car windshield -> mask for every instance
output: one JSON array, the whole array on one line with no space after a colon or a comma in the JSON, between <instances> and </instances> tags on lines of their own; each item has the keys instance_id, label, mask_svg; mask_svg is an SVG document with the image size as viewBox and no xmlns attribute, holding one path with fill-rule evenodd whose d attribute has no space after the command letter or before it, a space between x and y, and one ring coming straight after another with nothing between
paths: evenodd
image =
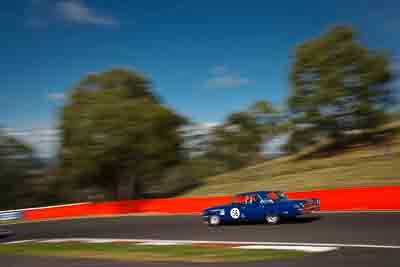
<instances>
[{"instance_id":1,"label":"car windshield","mask_svg":"<svg viewBox=\"0 0 400 267\"><path fill-rule=\"evenodd\" d=\"M276 192L276 193L278 196L280 200L284 200L288 199L288 196L282 192Z\"/></svg>"},{"instance_id":2,"label":"car windshield","mask_svg":"<svg viewBox=\"0 0 400 267\"><path fill-rule=\"evenodd\" d=\"M243 204L250 204L258 202L262 200L272 200L276 201L287 200L288 198L286 194L282 192L278 191L272 191L274 192L269 192L264 196L263 197L257 194L241 195L237 195L233 197L232 203Z\"/></svg>"},{"instance_id":3,"label":"car windshield","mask_svg":"<svg viewBox=\"0 0 400 267\"><path fill-rule=\"evenodd\" d=\"M267 198L265 199L269 200L267 199L274 200L285 200L289 198L282 192L278 191L275 192L270 192L267 194Z\"/></svg>"}]
</instances>

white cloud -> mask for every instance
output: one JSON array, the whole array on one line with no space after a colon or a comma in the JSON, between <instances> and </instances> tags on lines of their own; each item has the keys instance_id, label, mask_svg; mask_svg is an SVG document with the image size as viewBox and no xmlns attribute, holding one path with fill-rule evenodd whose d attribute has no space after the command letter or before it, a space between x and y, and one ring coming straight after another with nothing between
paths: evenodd
<instances>
[{"instance_id":1,"label":"white cloud","mask_svg":"<svg viewBox=\"0 0 400 267\"><path fill-rule=\"evenodd\" d=\"M59 134L59 130L52 128L19 129L8 128L4 128L3 131L8 135L15 137L32 146L36 152L38 156L45 158L53 157L55 155L60 142Z\"/></svg>"},{"instance_id":2,"label":"white cloud","mask_svg":"<svg viewBox=\"0 0 400 267\"><path fill-rule=\"evenodd\" d=\"M227 68L223 65L216 65L218 66L214 66L211 70L212 71L210 71L212 75L222 75L226 73L227 73Z\"/></svg>"},{"instance_id":3,"label":"white cloud","mask_svg":"<svg viewBox=\"0 0 400 267\"><path fill-rule=\"evenodd\" d=\"M70 1L64 0L66 1L61 1L56 3L55 9L58 15L59 15L65 20L69 22L81 24L109 25L114 26L119 24L113 17L98 14L94 9L87 6L81 1L77 0L68 0Z\"/></svg>"},{"instance_id":4,"label":"white cloud","mask_svg":"<svg viewBox=\"0 0 400 267\"><path fill-rule=\"evenodd\" d=\"M217 122L202 122L204 123L199 123L187 125L182 127L181 130L186 131L207 131L211 130L221 124Z\"/></svg>"},{"instance_id":5,"label":"white cloud","mask_svg":"<svg viewBox=\"0 0 400 267\"><path fill-rule=\"evenodd\" d=\"M50 93L48 94L48 98L53 101L64 101L66 99L66 95L64 93L56 92L54 93Z\"/></svg>"},{"instance_id":6,"label":"white cloud","mask_svg":"<svg viewBox=\"0 0 400 267\"><path fill-rule=\"evenodd\" d=\"M231 74L226 74L228 75L217 76L219 77L214 77L208 80L207 83L208 86L214 88L237 88L242 86L245 85L251 84L253 82L249 79L244 77L229 75Z\"/></svg>"},{"instance_id":7,"label":"white cloud","mask_svg":"<svg viewBox=\"0 0 400 267\"><path fill-rule=\"evenodd\" d=\"M263 154L268 155L280 154L285 153L283 149L283 147L289 140L290 135L288 134L283 134L275 137L263 144L262 151Z\"/></svg>"},{"instance_id":8,"label":"white cloud","mask_svg":"<svg viewBox=\"0 0 400 267\"><path fill-rule=\"evenodd\" d=\"M208 128L213 128L218 126L219 125L221 124L217 122L203 122L205 123L200 123L201 127Z\"/></svg>"},{"instance_id":9,"label":"white cloud","mask_svg":"<svg viewBox=\"0 0 400 267\"><path fill-rule=\"evenodd\" d=\"M31 0L29 6L25 9L26 23L29 27L40 29L48 26L57 21L63 21L68 23L79 24L99 25L106 26L118 26L119 22L113 17L109 15L102 14L96 9L87 5L85 1L81 0Z\"/></svg>"},{"instance_id":10,"label":"white cloud","mask_svg":"<svg viewBox=\"0 0 400 267\"><path fill-rule=\"evenodd\" d=\"M255 82L246 77L242 77L241 75L232 73L223 65L220 65L213 67L210 72L212 76L207 80L206 85L207 87L212 88L218 88L222 89L229 88L238 88L242 86L247 85L254 83Z\"/></svg>"}]
</instances>

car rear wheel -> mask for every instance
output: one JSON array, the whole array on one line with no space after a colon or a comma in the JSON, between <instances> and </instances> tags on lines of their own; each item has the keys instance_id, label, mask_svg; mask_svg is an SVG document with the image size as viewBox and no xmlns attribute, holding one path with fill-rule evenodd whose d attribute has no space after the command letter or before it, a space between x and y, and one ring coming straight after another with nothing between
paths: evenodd
<instances>
[{"instance_id":1,"label":"car rear wheel","mask_svg":"<svg viewBox=\"0 0 400 267\"><path fill-rule=\"evenodd\" d=\"M215 215L211 215L210 217L209 215L208 224L211 226L215 226L219 225L221 221L219 216Z\"/></svg>"},{"instance_id":2,"label":"car rear wheel","mask_svg":"<svg viewBox=\"0 0 400 267\"><path fill-rule=\"evenodd\" d=\"M265 221L269 224L273 225L278 223L280 219L278 215L274 214L267 214L265 217Z\"/></svg>"}]
</instances>

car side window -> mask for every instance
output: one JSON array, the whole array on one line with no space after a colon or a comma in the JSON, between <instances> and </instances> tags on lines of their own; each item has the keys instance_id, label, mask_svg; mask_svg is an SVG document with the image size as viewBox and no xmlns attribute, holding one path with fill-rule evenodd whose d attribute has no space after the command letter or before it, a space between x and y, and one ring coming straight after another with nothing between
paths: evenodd
<instances>
[{"instance_id":1,"label":"car side window","mask_svg":"<svg viewBox=\"0 0 400 267\"><path fill-rule=\"evenodd\" d=\"M242 204L242 205L246 204L246 196L242 195L239 195L235 197L233 202L238 204Z\"/></svg>"},{"instance_id":2,"label":"car side window","mask_svg":"<svg viewBox=\"0 0 400 267\"><path fill-rule=\"evenodd\" d=\"M279 197L275 192L271 192L269 193L268 194L268 199L270 199L274 201L275 201L280 198Z\"/></svg>"},{"instance_id":3,"label":"car side window","mask_svg":"<svg viewBox=\"0 0 400 267\"><path fill-rule=\"evenodd\" d=\"M259 202L257 195L248 195L246 199L246 205L251 205L255 204Z\"/></svg>"},{"instance_id":4,"label":"car side window","mask_svg":"<svg viewBox=\"0 0 400 267\"><path fill-rule=\"evenodd\" d=\"M261 196L257 194L256 196L257 200L258 203L262 203L264 200Z\"/></svg>"},{"instance_id":5,"label":"car side window","mask_svg":"<svg viewBox=\"0 0 400 267\"><path fill-rule=\"evenodd\" d=\"M235 197L234 202L234 203L238 203L244 205L252 205L258 203L260 203L261 198L257 195L256 194L252 195L243 195Z\"/></svg>"}]
</instances>

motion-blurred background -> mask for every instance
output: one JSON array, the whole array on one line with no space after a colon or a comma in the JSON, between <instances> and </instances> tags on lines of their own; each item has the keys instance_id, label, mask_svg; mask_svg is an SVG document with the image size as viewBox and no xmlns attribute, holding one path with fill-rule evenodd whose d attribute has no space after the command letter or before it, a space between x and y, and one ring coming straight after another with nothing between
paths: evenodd
<instances>
[{"instance_id":1,"label":"motion-blurred background","mask_svg":"<svg viewBox=\"0 0 400 267\"><path fill-rule=\"evenodd\" d=\"M399 87L397 80L399 52L397 30L400 23L397 12L400 4L395 1L336 1L320 3L284 1L277 3L250 4L245 2L179 1L136 3L123 1L43 0L28 0L1 4L2 45L0 49L2 86L0 98L0 209L11 209L85 201L99 201L159 197L233 194L238 192L264 189L283 190L301 190L400 184L400 111L398 103Z\"/></svg>"}]
</instances>

